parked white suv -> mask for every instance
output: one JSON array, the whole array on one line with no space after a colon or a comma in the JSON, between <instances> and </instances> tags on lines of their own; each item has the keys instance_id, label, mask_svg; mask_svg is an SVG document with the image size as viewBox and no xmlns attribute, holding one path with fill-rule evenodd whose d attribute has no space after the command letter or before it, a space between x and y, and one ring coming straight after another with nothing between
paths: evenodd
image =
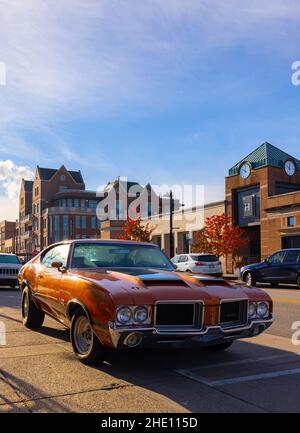
<instances>
[{"instance_id":1,"label":"parked white suv","mask_svg":"<svg viewBox=\"0 0 300 433\"><path fill-rule=\"evenodd\" d=\"M18 283L17 276L18 278L19 269L20 269L22 265L19 260L17 256L13 254L8 254L0 253L0 286L6 286L15 287Z\"/></svg>"},{"instance_id":2,"label":"parked white suv","mask_svg":"<svg viewBox=\"0 0 300 433\"><path fill-rule=\"evenodd\" d=\"M172 263L176 265L177 270L182 271L188 271L193 273L197 273L210 274L217 276L222 276L222 268L221 263L218 256L212 254L198 253L193 253L191 254L180 254L175 256L171 259Z\"/></svg>"}]
</instances>

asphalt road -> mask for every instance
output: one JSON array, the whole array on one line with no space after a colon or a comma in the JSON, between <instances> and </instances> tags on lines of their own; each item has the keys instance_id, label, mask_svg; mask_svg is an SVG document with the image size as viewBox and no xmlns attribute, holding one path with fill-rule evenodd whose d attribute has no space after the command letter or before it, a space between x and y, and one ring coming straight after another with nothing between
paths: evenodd
<instances>
[{"instance_id":1,"label":"asphalt road","mask_svg":"<svg viewBox=\"0 0 300 433\"><path fill-rule=\"evenodd\" d=\"M179 350L163 349L112 353L97 368L84 366L74 358L70 345L68 331L51 319L47 319L44 326L38 331L30 331L22 326L19 307L21 294L18 290L0 289L0 319L6 326L6 345L0 346L0 412L188 412L300 412L300 345L292 345L292 323L300 320L300 291L289 286L265 290L273 297L277 319L274 325L264 334L253 339L236 342L228 351L221 353L208 352L204 350Z\"/></svg>"}]
</instances>

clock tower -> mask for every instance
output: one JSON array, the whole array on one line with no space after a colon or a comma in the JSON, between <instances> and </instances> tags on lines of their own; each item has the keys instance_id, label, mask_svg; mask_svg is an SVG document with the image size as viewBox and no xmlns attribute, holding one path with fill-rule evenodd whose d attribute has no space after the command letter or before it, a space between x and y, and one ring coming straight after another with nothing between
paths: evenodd
<instances>
[{"instance_id":1,"label":"clock tower","mask_svg":"<svg viewBox=\"0 0 300 433\"><path fill-rule=\"evenodd\" d=\"M248 246L238 252L248 263L260 261L275 251L285 247L300 246L300 161L269 143L264 143L236 164L230 169L225 181L226 205L226 214L232 218L233 223L244 229L249 240ZM289 221L293 221L293 226L289 226ZM230 262L228 268L232 267Z\"/></svg>"}]
</instances>

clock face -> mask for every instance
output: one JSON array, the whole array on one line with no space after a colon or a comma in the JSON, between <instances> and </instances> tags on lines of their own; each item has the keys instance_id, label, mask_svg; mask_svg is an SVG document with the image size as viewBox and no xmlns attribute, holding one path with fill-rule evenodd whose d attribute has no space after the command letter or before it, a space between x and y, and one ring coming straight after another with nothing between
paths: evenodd
<instances>
[{"instance_id":1,"label":"clock face","mask_svg":"<svg viewBox=\"0 0 300 433\"><path fill-rule=\"evenodd\" d=\"M287 175L289 176L293 176L295 174L296 168L294 161L288 160L284 162L284 169Z\"/></svg>"},{"instance_id":2,"label":"clock face","mask_svg":"<svg viewBox=\"0 0 300 433\"><path fill-rule=\"evenodd\" d=\"M251 172L251 168L250 164L246 162L247 163L242 164L242 166L240 168L240 174L241 178L245 179L248 178Z\"/></svg>"}]
</instances>

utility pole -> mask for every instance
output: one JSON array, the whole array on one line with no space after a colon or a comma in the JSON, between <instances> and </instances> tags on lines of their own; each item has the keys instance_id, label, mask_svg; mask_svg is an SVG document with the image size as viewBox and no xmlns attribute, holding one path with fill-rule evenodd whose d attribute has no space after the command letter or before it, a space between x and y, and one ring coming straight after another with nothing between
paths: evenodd
<instances>
[{"instance_id":1,"label":"utility pole","mask_svg":"<svg viewBox=\"0 0 300 433\"><path fill-rule=\"evenodd\" d=\"M170 216L169 235L169 251L170 257L171 259L174 255L174 244L173 225L173 218L174 204L173 193L171 189L169 194L170 202Z\"/></svg>"}]
</instances>

